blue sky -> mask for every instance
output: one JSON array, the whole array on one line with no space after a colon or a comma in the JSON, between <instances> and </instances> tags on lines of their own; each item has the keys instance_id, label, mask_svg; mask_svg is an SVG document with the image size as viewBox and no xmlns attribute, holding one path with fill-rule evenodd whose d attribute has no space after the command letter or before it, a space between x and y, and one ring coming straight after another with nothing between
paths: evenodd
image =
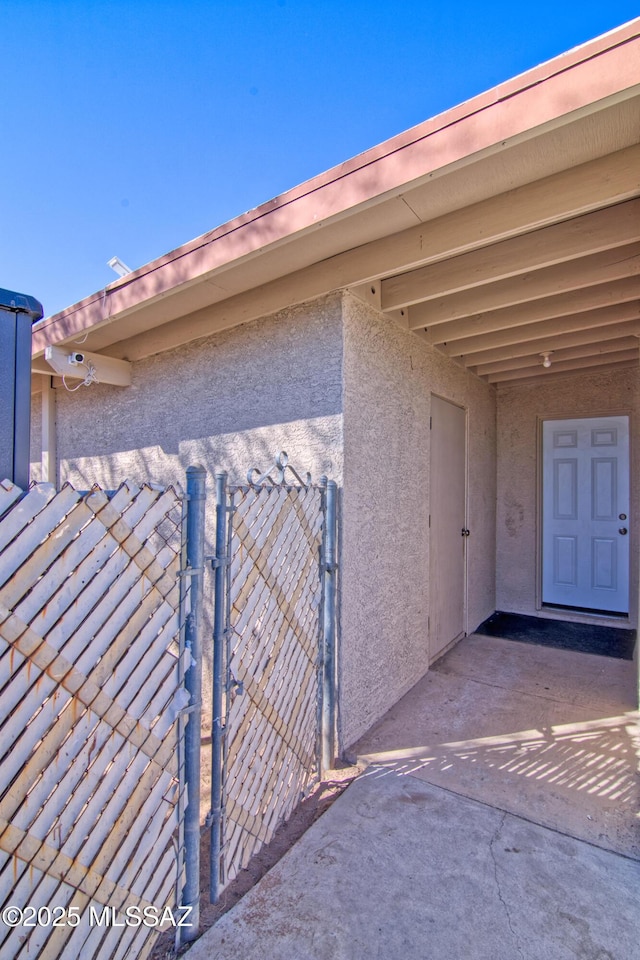
<instances>
[{"instance_id":1,"label":"blue sky","mask_svg":"<svg viewBox=\"0 0 640 960\"><path fill-rule=\"evenodd\" d=\"M104 287L116 277L105 262L116 254L133 269L322 171L465 99L629 20L639 13L636 2L546 2L519 6L511 3L458 3L303 0L127 0L0 0L2 63L0 183L0 286L37 296L48 315Z\"/></svg>"}]
</instances>

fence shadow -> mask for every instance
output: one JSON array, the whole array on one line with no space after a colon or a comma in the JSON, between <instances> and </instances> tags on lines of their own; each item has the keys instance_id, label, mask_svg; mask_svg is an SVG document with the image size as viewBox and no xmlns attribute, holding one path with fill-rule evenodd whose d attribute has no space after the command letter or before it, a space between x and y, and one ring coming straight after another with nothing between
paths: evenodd
<instances>
[{"instance_id":1,"label":"fence shadow","mask_svg":"<svg viewBox=\"0 0 640 960\"><path fill-rule=\"evenodd\" d=\"M640 716L636 711L625 714L508 733L476 739L433 744L360 755L358 759L369 764L367 776L409 775L579 837L640 859Z\"/></svg>"}]
</instances>

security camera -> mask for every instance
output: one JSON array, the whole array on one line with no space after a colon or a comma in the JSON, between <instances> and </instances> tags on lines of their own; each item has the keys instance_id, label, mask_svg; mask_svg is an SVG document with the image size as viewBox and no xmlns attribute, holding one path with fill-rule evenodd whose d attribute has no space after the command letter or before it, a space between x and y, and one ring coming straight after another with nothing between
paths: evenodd
<instances>
[{"instance_id":1,"label":"security camera","mask_svg":"<svg viewBox=\"0 0 640 960\"><path fill-rule=\"evenodd\" d=\"M69 355L68 360L71 365L76 365L83 364L85 360L85 355L80 352L74 352Z\"/></svg>"}]
</instances>

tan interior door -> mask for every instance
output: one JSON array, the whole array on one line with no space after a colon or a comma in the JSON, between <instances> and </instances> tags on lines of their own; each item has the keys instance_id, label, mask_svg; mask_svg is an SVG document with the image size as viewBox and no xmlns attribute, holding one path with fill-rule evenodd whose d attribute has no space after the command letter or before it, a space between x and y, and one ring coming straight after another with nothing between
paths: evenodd
<instances>
[{"instance_id":1,"label":"tan interior door","mask_svg":"<svg viewBox=\"0 0 640 960\"><path fill-rule=\"evenodd\" d=\"M464 635L465 626L466 574L465 566L466 552L466 411L452 403L432 395L431 402L430 503L430 585L429 592L430 660L434 660L450 644Z\"/></svg>"}]
</instances>

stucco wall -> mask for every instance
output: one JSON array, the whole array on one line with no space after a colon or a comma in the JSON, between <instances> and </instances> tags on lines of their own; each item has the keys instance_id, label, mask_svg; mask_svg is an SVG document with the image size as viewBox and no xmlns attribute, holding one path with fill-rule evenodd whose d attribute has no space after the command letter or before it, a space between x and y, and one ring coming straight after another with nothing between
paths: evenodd
<instances>
[{"instance_id":1,"label":"stucco wall","mask_svg":"<svg viewBox=\"0 0 640 960\"><path fill-rule=\"evenodd\" d=\"M324 473L342 483L342 325L340 297L335 295L135 363L129 389L96 384L72 393L57 389L59 482L69 481L82 490L96 483L113 490L125 479L184 485L187 466L201 462L207 469L207 553L214 550L214 470L227 469L231 480L243 481L250 466L268 469L278 451L287 450L291 465L310 471L315 481ZM203 676L205 713L210 702L210 677L213 579L207 572L205 583L205 660ZM34 442L39 431L39 406L35 405Z\"/></svg>"},{"instance_id":2,"label":"stucco wall","mask_svg":"<svg viewBox=\"0 0 640 960\"><path fill-rule=\"evenodd\" d=\"M340 681L341 685L341 738L344 746L351 744L410 688L428 668L429 528L429 424L431 392L461 405L468 409L469 451L468 524L472 532L468 544L468 627L472 630L495 610L495 391L410 332L404 331L370 306L347 293L344 311L344 481L342 508Z\"/></svg>"},{"instance_id":3,"label":"stucco wall","mask_svg":"<svg viewBox=\"0 0 640 960\"><path fill-rule=\"evenodd\" d=\"M33 393L31 397L30 453L30 478L31 482L39 482L42 478L42 393Z\"/></svg>"},{"instance_id":4,"label":"stucco wall","mask_svg":"<svg viewBox=\"0 0 640 960\"><path fill-rule=\"evenodd\" d=\"M73 393L57 390L58 451L60 478L85 488L96 482L113 489L125 478L163 483L184 482L185 468L200 461L208 470L227 469L232 480L243 480L250 465L269 465L278 449L287 449L291 462L311 471L314 478L325 473L340 480L342 460L341 413L341 305L337 295L221 333L133 364L131 388L93 385Z\"/></svg>"},{"instance_id":5,"label":"stucco wall","mask_svg":"<svg viewBox=\"0 0 640 960\"><path fill-rule=\"evenodd\" d=\"M96 482L112 490L124 479L183 483L186 467L200 461L210 471L209 490L212 495L214 469L226 468L233 479L243 479L249 465L267 466L279 449L286 449L292 461L317 477L325 473L341 485L340 622L340 740L343 747L354 741L415 683L428 667L429 507L429 416L432 391L468 409L469 457L468 625L471 630L495 609L495 391L421 340L348 293L316 301L134 364L132 387L125 389L95 385L72 394L57 390L59 477L85 489ZM212 550L213 515L211 496L208 527L209 546ZM204 630L209 637L210 609Z\"/></svg>"},{"instance_id":6,"label":"stucco wall","mask_svg":"<svg viewBox=\"0 0 640 960\"><path fill-rule=\"evenodd\" d=\"M631 555L632 559L631 582L632 621L636 623L637 571L637 535L639 459L638 406L640 389L637 369L624 369L615 373L591 373L530 385L502 388L498 393L497 593L496 604L498 609L529 614L536 614L537 520L538 419L547 418L591 417L618 414L630 414L632 465Z\"/></svg>"}]
</instances>

